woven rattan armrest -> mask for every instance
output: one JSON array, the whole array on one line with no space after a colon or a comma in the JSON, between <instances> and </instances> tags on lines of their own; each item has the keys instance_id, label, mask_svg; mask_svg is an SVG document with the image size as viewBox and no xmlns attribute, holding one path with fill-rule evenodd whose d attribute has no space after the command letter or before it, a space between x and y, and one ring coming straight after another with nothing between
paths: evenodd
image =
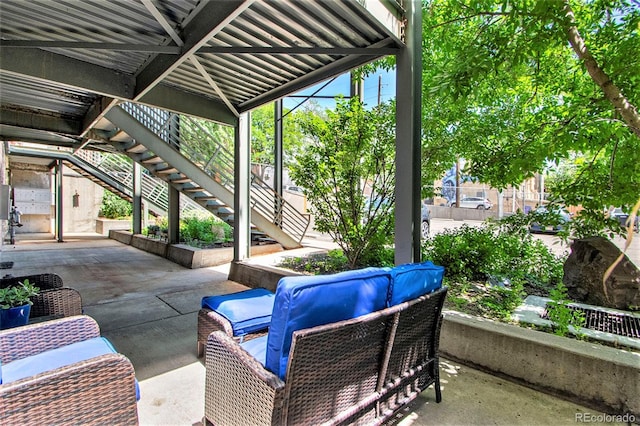
<instances>
[{"instance_id":1,"label":"woven rattan armrest","mask_svg":"<svg viewBox=\"0 0 640 426\"><path fill-rule=\"evenodd\" d=\"M96 337L100 337L99 325L90 316L80 315L23 326L0 331L0 355L2 363L6 363L40 353L48 350L57 348Z\"/></svg>"},{"instance_id":2,"label":"woven rattan armrest","mask_svg":"<svg viewBox=\"0 0 640 426\"><path fill-rule=\"evenodd\" d=\"M30 318L44 317L46 316L62 318L82 314L82 301L80 293L77 290L67 287L52 289L42 291L36 296L32 298L33 304L31 308Z\"/></svg>"},{"instance_id":3,"label":"woven rattan armrest","mask_svg":"<svg viewBox=\"0 0 640 426\"><path fill-rule=\"evenodd\" d=\"M208 308L199 309L197 325L197 356L199 357L203 355L207 340L209 335L215 331L221 331L233 338L233 329L231 323L223 316ZM266 328L265 330L241 336L235 337L235 340L240 341L244 341L265 335L268 330Z\"/></svg>"},{"instance_id":4,"label":"woven rattan armrest","mask_svg":"<svg viewBox=\"0 0 640 426\"><path fill-rule=\"evenodd\" d=\"M107 354L10 383L0 385L0 405L2 409L2 424L43 424L130 425L138 423L133 367L128 359L120 354Z\"/></svg>"},{"instance_id":5,"label":"woven rattan armrest","mask_svg":"<svg viewBox=\"0 0 640 426\"><path fill-rule=\"evenodd\" d=\"M217 425L236 425L240 426L251 425L282 424L283 407L285 383L278 377L266 369L240 346L236 341L220 330L210 334L207 342L205 396L205 419Z\"/></svg>"}]
</instances>

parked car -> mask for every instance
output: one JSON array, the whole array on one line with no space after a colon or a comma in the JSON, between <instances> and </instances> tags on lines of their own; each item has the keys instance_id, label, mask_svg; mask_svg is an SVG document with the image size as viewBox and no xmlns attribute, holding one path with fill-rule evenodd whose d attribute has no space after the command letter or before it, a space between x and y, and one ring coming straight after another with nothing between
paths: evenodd
<instances>
[{"instance_id":1,"label":"parked car","mask_svg":"<svg viewBox=\"0 0 640 426\"><path fill-rule=\"evenodd\" d=\"M550 233L555 234L562 230L571 219L571 215L561 207L556 206L550 209L545 206L540 206L531 212L535 217L530 226L530 233Z\"/></svg>"},{"instance_id":2,"label":"parked car","mask_svg":"<svg viewBox=\"0 0 640 426\"><path fill-rule=\"evenodd\" d=\"M460 208L467 208L483 210L492 209L492 203L488 199L481 197L463 197L460 201ZM453 206L455 207L456 205L454 202Z\"/></svg>"},{"instance_id":3,"label":"parked car","mask_svg":"<svg viewBox=\"0 0 640 426\"><path fill-rule=\"evenodd\" d=\"M430 210L427 205L423 203L422 205L421 212L422 219L421 224L421 237L424 239L429 238L430 234Z\"/></svg>"},{"instance_id":4,"label":"parked car","mask_svg":"<svg viewBox=\"0 0 640 426\"><path fill-rule=\"evenodd\" d=\"M627 227L627 221L630 215L626 213L620 208L616 208L610 213L610 217L617 219L622 227ZM640 226L639 222L640 220L637 215L634 222L634 231L638 234L640 231Z\"/></svg>"},{"instance_id":5,"label":"parked car","mask_svg":"<svg viewBox=\"0 0 640 426\"><path fill-rule=\"evenodd\" d=\"M301 187L297 186L293 186L289 185L291 186L285 186L284 189L286 191L295 194L299 195L304 196L304 191Z\"/></svg>"}]
</instances>

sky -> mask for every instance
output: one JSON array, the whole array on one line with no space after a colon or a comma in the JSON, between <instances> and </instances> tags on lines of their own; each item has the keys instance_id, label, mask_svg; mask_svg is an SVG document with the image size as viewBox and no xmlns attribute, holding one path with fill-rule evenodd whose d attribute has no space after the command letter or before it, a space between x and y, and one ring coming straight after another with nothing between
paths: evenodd
<instances>
[{"instance_id":1,"label":"sky","mask_svg":"<svg viewBox=\"0 0 640 426\"><path fill-rule=\"evenodd\" d=\"M364 102L366 105L373 106L377 104L379 85L380 87L380 97L383 102L395 97L396 85L395 70L389 71L381 70L366 78L364 82ZM338 77L315 95L320 96L329 96L333 97L341 95L348 96L350 91L350 74L346 73ZM296 96L310 96L328 82L326 81L295 93L294 96L284 98L284 109L292 109L305 100L304 98ZM325 108L332 108L336 102L331 99L326 99L316 98L316 102Z\"/></svg>"}]
</instances>

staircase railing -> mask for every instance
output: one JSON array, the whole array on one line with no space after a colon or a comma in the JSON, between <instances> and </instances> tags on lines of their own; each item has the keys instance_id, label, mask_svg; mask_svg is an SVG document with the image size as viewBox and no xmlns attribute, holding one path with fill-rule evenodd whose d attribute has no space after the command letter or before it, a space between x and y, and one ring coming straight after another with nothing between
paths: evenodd
<instances>
[{"instance_id":1,"label":"staircase railing","mask_svg":"<svg viewBox=\"0 0 640 426\"><path fill-rule=\"evenodd\" d=\"M75 155L90 164L107 174L127 187L132 188L133 180L133 168L131 159L123 155L87 150L78 150ZM168 211L168 188L165 182L150 175L143 170L141 182L142 197L165 211ZM194 201L185 196L181 196L180 199L181 212L196 211L206 212L206 210Z\"/></svg>"},{"instance_id":2,"label":"staircase railing","mask_svg":"<svg viewBox=\"0 0 640 426\"><path fill-rule=\"evenodd\" d=\"M214 136L204 121L154 108L125 102L121 107L148 128L191 161L196 164L212 178L232 192L234 188L234 155L224 144L221 138ZM251 173L251 207L257 212L277 225L298 242L302 240L309 224L309 216L301 213L279 195L255 173Z\"/></svg>"}]
</instances>

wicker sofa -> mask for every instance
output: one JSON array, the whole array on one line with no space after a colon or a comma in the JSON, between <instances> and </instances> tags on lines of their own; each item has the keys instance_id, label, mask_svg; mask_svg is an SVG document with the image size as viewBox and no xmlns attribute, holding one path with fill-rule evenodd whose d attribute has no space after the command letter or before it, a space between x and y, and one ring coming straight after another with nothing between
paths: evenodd
<instances>
[{"instance_id":1,"label":"wicker sofa","mask_svg":"<svg viewBox=\"0 0 640 426\"><path fill-rule=\"evenodd\" d=\"M110 344L100 337L99 327L92 318L85 316L74 316L0 331L0 374L0 424L111 424L137 424L137 386L132 365L126 357L116 352Z\"/></svg>"},{"instance_id":2,"label":"wicker sofa","mask_svg":"<svg viewBox=\"0 0 640 426\"><path fill-rule=\"evenodd\" d=\"M222 329L209 334L206 349L205 420L216 425L381 424L430 385L434 384L437 403L441 400L438 367L438 347L442 307L447 290L441 287L442 267L425 275L423 265L408 265L402 269L374 268L320 277L285 277L278 284L268 334L253 339L239 338ZM429 275L428 284L420 277Z\"/></svg>"},{"instance_id":3,"label":"wicker sofa","mask_svg":"<svg viewBox=\"0 0 640 426\"><path fill-rule=\"evenodd\" d=\"M63 286L63 281L59 275L51 273L47 273L12 277L14 276L6 276L0 280L0 288L4 288L22 282L26 279L31 283L40 288L39 294L31 299L33 303L30 314L30 321L35 322L45 320L54 319L82 314L82 299L80 293L75 289Z\"/></svg>"}]
</instances>

